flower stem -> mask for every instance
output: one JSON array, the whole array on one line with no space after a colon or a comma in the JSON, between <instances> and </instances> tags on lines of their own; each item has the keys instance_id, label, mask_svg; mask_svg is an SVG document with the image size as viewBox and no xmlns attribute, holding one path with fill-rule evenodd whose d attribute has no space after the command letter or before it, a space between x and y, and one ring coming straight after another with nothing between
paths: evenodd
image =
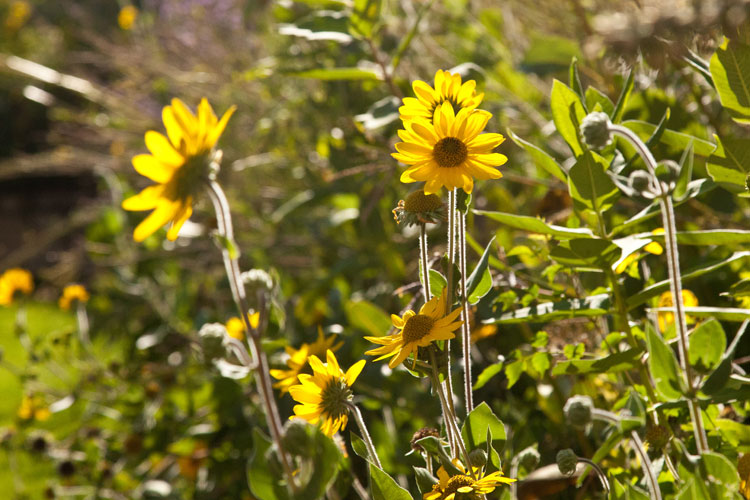
<instances>
[{"instance_id":1,"label":"flower stem","mask_svg":"<svg viewBox=\"0 0 750 500\"><path fill-rule=\"evenodd\" d=\"M593 468L597 475L602 485L605 490L605 496L608 496L610 491L610 486L607 478L600 466L591 460L583 457L578 457L578 461L586 464Z\"/></svg>"},{"instance_id":2,"label":"flower stem","mask_svg":"<svg viewBox=\"0 0 750 500\"><path fill-rule=\"evenodd\" d=\"M267 309L265 301L265 296L262 292L258 293L260 317L257 329L252 327L248 314L248 308L244 286L242 280L237 256L231 253L227 244L234 245L234 241L231 214L228 201L221 187L215 180L211 179L208 183L208 192L216 213L218 230L220 236L224 239L226 244L222 248L222 255L233 298L246 331L249 344L252 361L251 367L255 373L259 391L269 429L276 448L289 485L294 492L297 488L291 465L282 443L282 427L269 376L268 362L264 351L261 346L260 332L265 328Z\"/></svg>"},{"instance_id":3,"label":"flower stem","mask_svg":"<svg viewBox=\"0 0 750 500\"><path fill-rule=\"evenodd\" d=\"M693 424L696 446L699 454L709 450L706 433L702 419L702 415L694 396L695 388L689 358L689 341L682 292L682 288L678 249L676 238L676 227L674 211L671 195L656 175L656 162L651 152L636 134L624 126L609 124L610 132L621 136L628 140L636 149L644 161L651 175L653 184L657 187L662 218L665 231L665 243L671 294L675 310L676 325L678 334L678 347L680 358L680 365L683 371L687 384L689 395L687 402Z\"/></svg>"},{"instance_id":4,"label":"flower stem","mask_svg":"<svg viewBox=\"0 0 750 500\"><path fill-rule=\"evenodd\" d=\"M355 404L349 402L348 406L351 412L354 416L356 422L362 434L362 437L368 451L368 453L377 467L382 470L382 466L375 447L359 409Z\"/></svg>"},{"instance_id":5,"label":"flower stem","mask_svg":"<svg viewBox=\"0 0 750 500\"><path fill-rule=\"evenodd\" d=\"M420 249L420 257L422 270L423 292L425 302L428 302L431 298L431 294L429 278L429 271L428 252L426 228L426 223L422 222L420 224L420 235L419 239Z\"/></svg>"},{"instance_id":6,"label":"flower stem","mask_svg":"<svg viewBox=\"0 0 750 500\"><path fill-rule=\"evenodd\" d=\"M469 315L468 295L466 281L467 268L466 259L466 214L462 212L458 216L458 243L459 261L461 277L461 315L462 323L461 327L462 337L462 351L464 362L464 385L466 414L467 415L474 409L472 387L471 346Z\"/></svg>"}]
</instances>

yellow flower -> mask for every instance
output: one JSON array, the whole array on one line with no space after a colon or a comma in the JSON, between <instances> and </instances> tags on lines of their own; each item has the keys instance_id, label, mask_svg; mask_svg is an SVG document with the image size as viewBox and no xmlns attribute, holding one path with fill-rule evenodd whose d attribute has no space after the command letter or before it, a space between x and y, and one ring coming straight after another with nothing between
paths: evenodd
<instances>
[{"instance_id":1,"label":"yellow flower","mask_svg":"<svg viewBox=\"0 0 750 500\"><path fill-rule=\"evenodd\" d=\"M416 98L408 97L403 99L404 105L399 108L400 118L404 121L420 118L432 121L435 110L444 102L448 102L456 112L464 108L471 110L476 109L483 99L484 93L477 94L475 90L477 83L473 80L469 80L463 83L460 74L452 74L446 71L437 70L434 80L435 84L434 88L425 82L418 80L414 81L412 85Z\"/></svg>"},{"instance_id":2,"label":"yellow flower","mask_svg":"<svg viewBox=\"0 0 750 500\"><path fill-rule=\"evenodd\" d=\"M308 357L312 355L319 357L325 355L328 350L335 352L343 345L343 341L336 343L336 335L325 336L321 328L319 327L317 340L311 344L305 343L298 349L288 346L285 349L289 357L287 361L288 370L276 369L269 370L270 375L280 381L272 387L279 389L282 394L289 391L289 388L297 383L298 375L304 370L307 365Z\"/></svg>"},{"instance_id":3,"label":"yellow flower","mask_svg":"<svg viewBox=\"0 0 750 500\"><path fill-rule=\"evenodd\" d=\"M366 352L367 355L380 355L375 361L391 357L389 367L394 368L408 358L409 354L414 354L413 365L416 365L419 347L426 347L434 341L451 339L455 337L454 331L461 326L462 321L455 321L460 313L460 307L444 316L446 296L444 289L442 295L434 297L421 308L418 314L410 310L401 318L396 315L391 316L393 326L400 330L397 334L380 337L364 337L369 341L382 346Z\"/></svg>"},{"instance_id":4,"label":"yellow flower","mask_svg":"<svg viewBox=\"0 0 750 500\"><path fill-rule=\"evenodd\" d=\"M658 323L661 332L665 332L670 325L674 324L675 320L674 312L660 311L658 314ZM698 306L698 299L692 291L683 288L682 293L683 303L685 307L694 307ZM674 306L673 299L671 291L667 291L660 295L658 303L658 308L666 308ZM695 323L695 318L686 315L686 320L687 324Z\"/></svg>"},{"instance_id":5,"label":"yellow flower","mask_svg":"<svg viewBox=\"0 0 750 500\"><path fill-rule=\"evenodd\" d=\"M743 454L739 459L737 468L740 479L740 492L746 500L750 500L750 454Z\"/></svg>"},{"instance_id":6,"label":"yellow flower","mask_svg":"<svg viewBox=\"0 0 750 500\"><path fill-rule=\"evenodd\" d=\"M26 295L30 295L34 288L32 275L29 271L19 268L10 268L0 275L0 305L12 305L15 292L20 292Z\"/></svg>"},{"instance_id":7,"label":"yellow flower","mask_svg":"<svg viewBox=\"0 0 750 500\"><path fill-rule=\"evenodd\" d=\"M314 424L321 421L321 429L327 436L332 436L337 432L344 429L348 421L349 404L352 399L351 386L361 372L366 362L361 360L350 367L346 372L342 371L332 351L328 350L326 354L327 363L323 364L317 356L311 355L307 360L313 370L313 374L300 374L298 377L300 384L290 387L289 391L295 401L301 403L293 408L296 417L302 418Z\"/></svg>"},{"instance_id":8,"label":"yellow flower","mask_svg":"<svg viewBox=\"0 0 750 500\"><path fill-rule=\"evenodd\" d=\"M615 268L615 273L620 274L629 268L631 264L641 257L641 252L636 251L624 257ZM659 242L651 241L643 247L645 251L655 255L661 255L663 252L663 248ZM650 232L655 235L662 234L665 232L664 228L658 228Z\"/></svg>"},{"instance_id":9,"label":"yellow flower","mask_svg":"<svg viewBox=\"0 0 750 500\"><path fill-rule=\"evenodd\" d=\"M138 10L135 6L131 5L126 5L119 11L118 18L118 24L122 30L131 30L137 18L138 14Z\"/></svg>"},{"instance_id":10,"label":"yellow flower","mask_svg":"<svg viewBox=\"0 0 750 500\"><path fill-rule=\"evenodd\" d=\"M237 317L232 317L226 322L225 327L229 336L243 342L245 338L245 326L241 319ZM250 326L253 328L257 328L259 323L259 312L256 312L249 316Z\"/></svg>"},{"instance_id":11,"label":"yellow flower","mask_svg":"<svg viewBox=\"0 0 750 500\"><path fill-rule=\"evenodd\" d=\"M6 28L10 31L16 31L22 27L28 20L31 14L31 6L27 1L17 0L11 3L5 23Z\"/></svg>"},{"instance_id":12,"label":"yellow flower","mask_svg":"<svg viewBox=\"0 0 750 500\"><path fill-rule=\"evenodd\" d=\"M74 300L84 303L88 301L90 297L85 287L79 284L73 284L65 287L61 296L58 302L59 307L64 310L69 310Z\"/></svg>"},{"instance_id":13,"label":"yellow flower","mask_svg":"<svg viewBox=\"0 0 750 500\"><path fill-rule=\"evenodd\" d=\"M663 248L657 241L653 241L642 248L646 251L652 254L657 255L661 255L663 252ZM664 234L665 232L664 228L657 228L652 231L652 234L656 235L660 234Z\"/></svg>"},{"instance_id":14,"label":"yellow flower","mask_svg":"<svg viewBox=\"0 0 750 500\"><path fill-rule=\"evenodd\" d=\"M201 183L209 175L210 154L235 109L233 106L218 120L206 98L199 103L197 117L178 99L173 99L171 105L163 108L162 116L169 139L155 131L148 131L145 135L146 146L151 151L150 155L143 154L135 156L132 161L135 170L157 183L146 188L138 194L123 201L122 206L125 210L138 211L155 209L152 213L135 228L134 239L140 242L170 221L171 226L167 234L168 240L175 240L181 227L192 213L192 201Z\"/></svg>"},{"instance_id":15,"label":"yellow flower","mask_svg":"<svg viewBox=\"0 0 750 500\"><path fill-rule=\"evenodd\" d=\"M438 192L443 185L448 189L460 187L467 193L472 193L475 178L481 180L502 178L501 172L495 168L507 162L507 157L501 154L492 152L494 148L503 142L504 138L501 134L493 133L480 134L492 115L485 111L463 108L456 115L450 103L445 102L435 111L434 124L420 117L404 124L405 130L398 130L399 137L404 141L396 144L397 153L392 153L392 157L410 166L401 174L401 181L405 183L425 181L424 193L429 195Z\"/></svg>"},{"instance_id":16,"label":"yellow flower","mask_svg":"<svg viewBox=\"0 0 750 500\"><path fill-rule=\"evenodd\" d=\"M50 411L39 396L26 394L24 395L17 413L18 417L23 420L32 420L45 421L52 415Z\"/></svg>"},{"instance_id":17,"label":"yellow flower","mask_svg":"<svg viewBox=\"0 0 750 500\"><path fill-rule=\"evenodd\" d=\"M476 477L476 480L467 471L458 460L453 460L454 464L461 474L450 476L445 469L441 466L438 471L438 476L439 482L433 486L433 491L423 494L423 500L454 500L457 493L463 494L458 498L463 498L475 500L481 499L485 494L489 493L502 484L509 484L515 482L515 479L504 477L500 471L485 475L484 476L480 468L474 467L472 468Z\"/></svg>"}]
</instances>

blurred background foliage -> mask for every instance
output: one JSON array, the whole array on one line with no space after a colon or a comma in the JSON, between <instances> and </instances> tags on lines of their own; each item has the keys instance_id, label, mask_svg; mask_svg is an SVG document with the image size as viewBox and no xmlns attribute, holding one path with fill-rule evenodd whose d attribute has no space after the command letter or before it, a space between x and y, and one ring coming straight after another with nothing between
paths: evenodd
<instances>
[{"instance_id":1,"label":"blurred background foliage","mask_svg":"<svg viewBox=\"0 0 750 500\"><path fill-rule=\"evenodd\" d=\"M266 346L274 366L283 367L282 347L314 341L319 326L345 341L338 355L346 367L364 356L364 334L383 335L390 327L388 315L404 309L418 292L416 231L396 225L390 210L412 189L398 182L399 166L390 156L397 135L399 98L411 95L411 80L430 80L439 67L459 72L486 92L483 108L494 113L487 130L516 135L546 151L567 169L571 153L553 125L549 102L553 77L568 83L570 62L574 57L587 100L617 102L632 67L635 85L622 118L658 124L669 108L667 128L714 144L713 136L746 138L747 132L731 120L706 75L707 62L725 36L746 39L747 2L735 0L601 1L383 0L371 11L358 11L361 1L165 0L0 1L0 270L20 265L33 271L37 291L24 307L27 325L17 326L18 305L0 309L0 388L0 490L10 498L74 497L89 498L251 498L245 474L254 428L266 425L251 382L222 377L198 353L196 331L206 322L225 322L235 313L220 256L208 235L215 225L207 199L201 200L179 240L167 243L163 230L137 246L130 233L143 215L122 212L119 201L146 185L133 170L129 158L145 151L142 134L149 129L161 130L161 109L174 96L193 106L205 95L220 114L232 104L239 106L219 144L225 155L220 180L229 193L244 268L270 270L278 286ZM596 273L576 273L549 260L555 241L469 213L471 264L494 236L497 242L489 258L494 290L475 308L475 374L501 360L518 361L510 371L492 378L476 392L511 429L506 456L532 445L539 449L542 464L553 463L556 451L569 446L588 456L597 446L563 421L562 407L570 393L590 394L602 407L613 406L630 388L614 375L552 376L550 370L569 344L597 352L596 330L608 327L589 318L482 325L480 320L547 301L601 294L605 283ZM369 363L355 386L385 469L415 493L409 441L418 428L436 423L440 409L424 386L405 371ZM559 226L579 226L566 185L541 168L535 158L509 139L499 149L510 158L502 180L482 183L472 197L476 209L542 217ZM749 201L717 188L679 206L680 229L747 228ZM702 306L738 307L738 300L724 294L739 278L748 261L741 259L688 283ZM56 307L61 288L74 281L88 287L92 346L78 343L75 314ZM682 247L683 269L732 255L732 245ZM666 277L666 267L649 254L650 277L635 269L624 281L628 294ZM611 229L640 211L646 204L623 197L608 215ZM679 160L683 149L663 141L653 147L657 158ZM707 154L695 145L694 179L707 178ZM431 251L444 250L443 226L430 228ZM364 463L349 450L352 470L366 482ZM291 414L291 397L279 396L282 417ZM747 403L734 405L732 419L744 420ZM570 487L558 498L585 498ZM750 451L746 430L736 451ZM659 224L653 219L636 227L649 232ZM25 404L50 411L18 413ZM750 346L742 344L736 357L750 355ZM342 481L343 499L353 494Z\"/></svg>"}]
</instances>

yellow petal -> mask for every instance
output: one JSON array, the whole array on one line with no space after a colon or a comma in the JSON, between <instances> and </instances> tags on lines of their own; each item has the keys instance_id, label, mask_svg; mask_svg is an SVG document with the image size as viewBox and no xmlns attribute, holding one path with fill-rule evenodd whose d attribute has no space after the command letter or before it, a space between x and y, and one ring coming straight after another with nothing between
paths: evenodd
<instances>
[{"instance_id":1,"label":"yellow petal","mask_svg":"<svg viewBox=\"0 0 750 500\"><path fill-rule=\"evenodd\" d=\"M132 163L137 172L155 182L162 184L166 183L170 181L176 169L174 167L164 163L152 155L141 154L134 157L133 156Z\"/></svg>"},{"instance_id":2,"label":"yellow petal","mask_svg":"<svg viewBox=\"0 0 750 500\"><path fill-rule=\"evenodd\" d=\"M162 184L158 184L143 189L140 193L129 198L123 201L121 206L124 210L135 211L150 210L156 207L163 194L165 186Z\"/></svg>"},{"instance_id":3,"label":"yellow petal","mask_svg":"<svg viewBox=\"0 0 750 500\"><path fill-rule=\"evenodd\" d=\"M212 129L208 135L206 141L208 147L213 147L216 143L226 127L229 120L235 111L237 107L233 105L226 111L220 120Z\"/></svg>"},{"instance_id":4,"label":"yellow petal","mask_svg":"<svg viewBox=\"0 0 750 500\"><path fill-rule=\"evenodd\" d=\"M179 232L185 221L187 221L192 214L192 197L188 197L183 203L181 208L175 216L171 226L167 233L167 239L171 241L176 240Z\"/></svg>"},{"instance_id":5,"label":"yellow petal","mask_svg":"<svg viewBox=\"0 0 750 500\"><path fill-rule=\"evenodd\" d=\"M185 159L181 154L177 152L168 139L163 135L155 131L148 131L145 135L145 142L147 147L154 157L155 157L161 162L176 168L179 167L185 163Z\"/></svg>"},{"instance_id":6,"label":"yellow petal","mask_svg":"<svg viewBox=\"0 0 750 500\"><path fill-rule=\"evenodd\" d=\"M420 100L430 105L434 103L437 99L436 92L428 84L424 82L419 80L415 80L412 85L414 92Z\"/></svg>"},{"instance_id":7,"label":"yellow petal","mask_svg":"<svg viewBox=\"0 0 750 500\"><path fill-rule=\"evenodd\" d=\"M349 368L346 373L345 377L347 385L352 386L360 374L366 364L366 360L360 360Z\"/></svg>"},{"instance_id":8,"label":"yellow petal","mask_svg":"<svg viewBox=\"0 0 750 500\"><path fill-rule=\"evenodd\" d=\"M136 228L133 236L135 241L140 242L142 241L172 220L181 206L180 201L171 201L163 200L150 215L139 224Z\"/></svg>"}]
</instances>

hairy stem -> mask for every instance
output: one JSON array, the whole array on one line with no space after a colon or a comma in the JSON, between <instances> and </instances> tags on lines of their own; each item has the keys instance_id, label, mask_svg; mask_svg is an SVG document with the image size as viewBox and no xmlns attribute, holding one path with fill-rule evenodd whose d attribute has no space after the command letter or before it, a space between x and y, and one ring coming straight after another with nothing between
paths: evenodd
<instances>
[{"instance_id":1,"label":"hairy stem","mask_svg":"<svg viewBox=\"0 0 750 500\"><path fill-rule=\"evenodd\" d=\"M422 222L420 224L420 235L419 239L420 251L420 263L422 268L423 294L426 303L431 299L431 294L429 278L429 273L428 250L426 228L426 223Z\"/></svg>"},{"instance_id":2,"label":"hairy stem","mask_svg":"<svg viewBox=\"0 0 750 500\"><path fill-rule=\"evenodd\" d=\"M461 326L462 338L462 351L464 363L464 385L466 414L468 415L474 408L473 401L472 385L471 348L468 295L466 280L467 269L466 258L466 215L462 211L458 216L458 243L459 261L461 277L461 318L463 322Z\"/></svg>"},{"instance_id":3,"label":"hairy stem","mask_svg":"<svg viewBox=\"0 0 750 500\"><path fill-rule=\"evenodd\" d=\"M349 402L348 406L351 412L354 416L356 422L362 434L362 437L368 451L368 453L377 467L382 470L382 466L375 447L359 409L355 404Z\"/></svg>"}]
</instances>

